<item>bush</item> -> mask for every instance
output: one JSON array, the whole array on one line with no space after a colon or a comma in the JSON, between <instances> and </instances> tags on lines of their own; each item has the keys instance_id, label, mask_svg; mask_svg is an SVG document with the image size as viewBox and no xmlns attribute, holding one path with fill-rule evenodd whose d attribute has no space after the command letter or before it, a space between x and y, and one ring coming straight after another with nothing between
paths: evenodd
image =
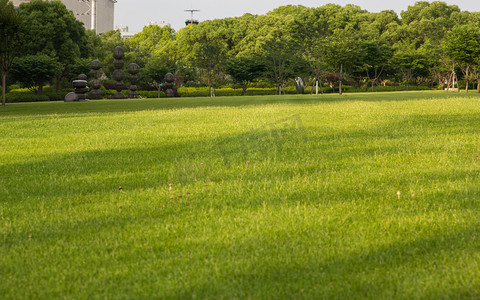
<instances>
[{"instance_id":1,"label":"bush","mask_svg":"<svg viewBox=\"0 0 480 300\"><path fill-rule=\"evenodd\" d=\"M73 89L65 89L56 94L55 88L51 87L45 87L43 94L36 94L32 91L26 88L20 89L13 89L6 94L6 100L8 103L21 102L29 102L50 101L63 101L65 97L68 93L73 91Z\"/></svg>"},{"instance_id":2,"label":"bush","mask_svg":"<svg viewBox=\"0 0 480 300\"><path fill-rule=\"evenodd\" d=\"M138 91L141 97L146 98L158 98L158 91ZM165 93L164 92L160 92L160 98L164 98L165 97Z\"/></svg>"},{"instance_id":3,"label":"bush","mask_svg":"<svg viewBox=\"0 0 480 300\"><path fill-rule=\"evenodd\" d=\"M6 94L6 102L10 103L17 102L31 102L48 101L50 100L48 95L44 94L36 94L30 91L26 92L22 91L13 91Z\"/></svg>"},{"instance_id":4,"label":"bush","mask_svg":"<svg viewBox=\"0 0 480 300\"><path fill-rule=\"evenodd\" d=\"M142 98L158 98L158 92L157 90L153 91L143 91L139 90L138 92ZM108 90L104 90L104 98L109 99L111 99L113 96L117 91L115 90L110 90L112 89ZM122 90L122 91L127 97L128 99L128 90ZM160 92L160 98L166 97L164 92Z\"/></svg>"},{"instance_id":5,"label":"bush","mask_svg":"<svg viewBox=\"0 0 480 300\"><path fill-rule=\"evenodd\" d=\"M178 92L181 97L205 97L209 96L209 91L208 87L182 87L178 89ZM243 95L243 89L223 88L216 88L215 91L216 96L239 96ZM251 88L247 90L247 95L275 95L275 88Z\"/></svg>"},{"instance_id":6,"label":"bush","mask_svg":"<svg viewBox=\"0 0 480 300\"><path fill-rule=\"evenodd\" d=\"M19 89L18 86L10 86L15 88L6 94L6 101L10 103L15 102L27 102L50 101L63 101L66 94L73 91L73 89L65 89L56 94L54 87L45 87L43 93L38 95L28 89ZM209 97L208 87L181 87L177 90L181 97ZM276 88L269 87L263 88L258 88L255 87L247 89L246 95L276 95ZM237 89L227 87L223 88L219 88L215 90L216 96L240 96L244 94L241 88ZM406 86L375 86L375 92L406 91ZM364 92L371 92L371 86L356 88L348 85L342 85L343 92L349 93ZM142 98L158 98L158 91L138 91ZM416 86L410 85L410 91L431 90L429 86L422 85ZM111 99L117 90L106 90L102 87L104 94L104 98ZM333 89L328 86L323 86L323 93L338 93L338 85ZM285 89L286 94L296 94L296 90L295 86L287 86ZM311 86L306 86L304 94L310 94ZM128 97L128 90L121 91ZM160 93L161 98L165 97L164 91Z\"/></svg>"}]
</instances>

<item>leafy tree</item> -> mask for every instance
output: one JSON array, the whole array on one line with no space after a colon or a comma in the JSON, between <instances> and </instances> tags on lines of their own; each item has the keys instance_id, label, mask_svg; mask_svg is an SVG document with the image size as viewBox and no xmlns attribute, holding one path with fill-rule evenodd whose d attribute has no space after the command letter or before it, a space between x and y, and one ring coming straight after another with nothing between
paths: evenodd
<instances>
[{"instance_id":1,"label":"leafy tree","mask_svg":"<svg viewBox=\"0 0 480 300\"><path fill-rule=\"evenodd\" d=\"M462 70L466 83L466 91L468 94L470 72L472 67L480 63L480 29L476 26L472 24L456 26L447 35L445 43L446 54L452 59L458 63Z\"/></svg>"},{"instance_id":2,"label":"leafy tree","mask_svg":"<svg viewBox=\"0 0 480 300\"><path fill-rule=\"evenodd\" d=\"M240 46L242 50L239 55L244 56L256 56L260 57L265 69L264 75L266 79L274 83L277 89L277 94L282 94L287 81L299 75L305 73L305 61L298 50L295 38L292 34L295 27L293 25L294 21L294 17L290 15L284 16L280 16L273 13L267 15L258 17Z\"/></svg>"},{"instance_id":3,"label":"leafy tree","mask_svg":"<svg viewBox=\"0 0 480 300\"><path fill-rule=\"evenodd\" d=\"M122 47L124 50L128 49L126 46L125 41L122 37L120 31L116 30L112 30L105 32L101 35L96 35L95 31L87 31L88 43L89 47L92 49L92 53L91 57L98 60L102 63L102 69L106 76L110 77L114 70L113 61L114 61L113 54L113 50L118 46ZM125 54L128 61L125 58L126 63L124 64L128 65L127 63L133 62L130 53L126 51Z\"/></svg>"},{"instance_id":4,"label":"leafy tree","mask_svg":"<svg viewBox=\"0 0 480 300\"><path fill-rule=\"evenodd\" d=\"M61 79L68 76L71 66L77 58L88 57L91 55L87 46L87 38L83 24L77 20L71 11L67 10L64 4L59 1L50 1L32 0L31 2L21 4L18 10L18 14L24 19L25 29L25 54L35 55L39 52L55 58L60 63L61 67L56 75L57 91L59 90Z\"/></svg>"},{"instance_id":5,"label":"leafy tree","mask_svg":"<svg viewBox=\"0 0 480 300\"><path fill-rule=\"evenodd\" d=\"M415 76L419 76L428 74L430 60L427 54L420 50L416 50L412 48L404 48L396 51L393 58L394 64L397 66L401 73L403 78L406 82L407 86L407 90L409 90L409 86L411 81Z\"/></svg>"},{"instance_id":6,"label":"leafy tree","mask_svg":"<svg viewBox=\"0 0 480 300\"><path fill-rule=\"evenodd\" d=\"M243 56L231 58L227 61L226 66L226 73L230 75L235 82L241 85L243 91L243 95L245 95L247 90L251 83L251 82L260 77L264 70L264 66L257 58L249 56Z\"/></svg>"},{"instance_id":7,"label":"leafy tree","mask_svg":"<svg viewBox=\"0 0 480 300\"><path fill-rule=\"evenodd\" d=\"M13 3L7 0L0 0L0 69L2 77L2 106L5 105L6 82L7 76L16 58L21 52L22 29L21 29L22 21L14 8Z\"/></svg>"},{"instance_id":8,"label":"leafy tree","mask_svg":"<svg viewBox=\"0 0 480 300\"><path fill-rule=\"evenodd\" d=\"M296 60L301 58L294 58L295 51L293 40L290 36L284 34L279 30L274 30L270 34L264 37L261 46L260 55L262 56L267 78L275 83L277 87L277 91L279 95L282 94L284 88L287 80L295 77L295 72Z\"/></svg>"},{"instance_id":9,"label":"leafy tree","mask_svg":"<svg viewBox=\"0 0 480 300\"><path fill-rule=\"evenodd\" d=\"M351 32L346 30L336 30L333 34L325 39L324 42L325 60L329 67L339 79L339 94L342 95L342 83L346 76L353 72L359 53L358 36Z\"/></svg>"},{"instance_id":10,"label":"leafy tree","mask_svg":"<svg viewBox=\"0 0 480 300\"><path fill-rule=\"evenodd\" d=\"M166 57L151 57L145 67L141 69L139 76L141 82L147 83L157 88L158 92L158 98L160 98L160 94L163 80L164 80L166 74L170 72L175 73L175 62L171 61Z\"/></svg>"},{"instance_id":11,"label":"leafy tree","mask_svg":"<svg viewBox=\"0 0 480 300\"><path fill-rule=\"evenodd\" d=\"M409 6L407 10L401 12L401 18L402 25L398 33L403 44L407 44L414 47L416 49L420 48L425 42L429 41L432 43L440 44L447 32L452 29L456 22L455 17L461 10L455 5L448 5L444 2L436 1L430 3L426 1L417 1L414 6Z\"/></svg>"},{"instance_id":12,"label":"leafy tree","mask_svg":"<svg viewBox=\"0 0 480 300\"><path fill-rule=\"evenodd\" d=\"M199 69L200 75L209 88L209 95L215 97L215 84L220 77L227 57L228 48L227 44L223 38L219 20L213 21L206 21L194 26L191 25L184 29L179 36L178 43L179 49L183 55L183 61L189 63Z\"/></svg>"},{"instance_id":13,"label":"leafy tree","mask_svg":"<svg viewBox=\"0 0 480 300\"><path fill-rule=\"evenodd\" d=\"M308 65L309 71L309 75L313 75L313 82L311 92L312 95L315 83L322 81L327 69L325 58L324 46L322 42L325 37L331 34L330 30L328 28L328 18L324 14L322 9L314 9L304 8L296 14L295 21L292 25L293 36L300 52Z\"/></svg>"},{"instance_id":14,"label":"leafy tree","mask_svg":"<svg viewBox=\"0 0 480 300\"><path fill-rule=\"evenodd\" d=\"M136 34L126 42L128 47L130 51L134 51L140 56L145 57L149 57L168 43L174 39L175 33L173 29L167 26L149 25L144 27L142 31Z\"/></svg>"},{"instance_id":15,"label":"leafy tree","mask_svg":"<svg viewBox=\"0 0 480 300\"><path fill-rule=\"evenodd\" d=\"M444 2L436 1L430 3L426 1L419 1L401 13L401 25L397 26L394 30L390 30L386 38L393 43L394 47L400 50L401 57L408 53L414 56L417 62L413 69L407 68L405 64L399 68L404 78L408 77L409 70L414 70L415 76L420 76L420 78L425 78L432 74L436 77L444 77L444 72L445 68L449 69L453 66L445 65L447 61L443 52L442 42L445 38L446 33L450 31L456 24L461 24L467 20L467 16L455 5L448 5ZM424 70L420 70L418 66L423 66ZM420 52L415 54L415 50ZM409 62L405 61L406 65Z\"/></svg>"},{"instance_id":16,"label":"leafy tree","mask_svg":"<svg viewBox=\"0 0 480 300\"><path fill-rule=\"evenodd\" d=\"M104 44L104 40L102 37L106 34L99 35L98 36L94 30L86 30L86 45L89 50L90 48L90 58L99 59L97 60L103 61L106 56L106 50Z\"/></svg>"},{"instance_id":17,"label":"leafy tree","mask_svg":"<svg viewBox=\"0 0 480 300\"><path fill-rule=\"evenodd\" d=\"M72 75L71 79L76 80L78 76L78 75L83 74L87 75L91 72L91 68L92 60L88 58L79 58L74 61L70 68L71 74Z\"/></svg>"},{"instance_id":18,"label":"leafy tree","mask_svg":"<svg viewBox=\"0 0 480 300\"><path fill-rule=\"evenodd\" d=\"M376 82L382 75L386 67L389 63L390 59L393 54L393 50L391 46L384 42L378 39L370 39L361 41L359 52L360 54L358 58L359 62L359 69L363 71L367 77L371 84L371 91L374 92L374 86Z\"/></svg>"},{"instance_id":19,"label":"leafy tree","mask_svg":"<svg viewBox=\"0 0 480 300\"><path fill-rule=\"evenodd\" d=\"M110 59L113 60L112 54L115 47L119 46L125 49L127 48L125 41L122 37L120 31L116 30L112 30L106 32L99 36L95 36L101 40L98 43L100 47L94 49L93 57L94 57L103 62ZM89 37L90 35L92 33L89 33ZM91 41L94 43L96 41Z\"/></svg>"},{"instance_id":20,"label":"leafy tree","mask_svg":"<svg viewBox=\"0 0 480 300\"><path fill-rule=\"evenodd\" d=\"M12 76L18 81L24 84L27 88L31 89L37 93L41 93L44 84L50 81L54 78L61 66L56 59L44 54L38 54L36 55L28 55L17 59L12 68Z\"/></svg>"}]
</instances>

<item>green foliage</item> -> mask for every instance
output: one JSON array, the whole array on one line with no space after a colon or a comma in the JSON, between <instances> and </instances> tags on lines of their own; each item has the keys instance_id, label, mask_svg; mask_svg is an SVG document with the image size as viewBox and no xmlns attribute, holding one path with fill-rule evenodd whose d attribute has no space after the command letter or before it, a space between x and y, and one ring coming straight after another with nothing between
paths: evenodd
<instances>
[{"instance_id":1,"label":"green foliage","mask_svg":"<svg viewBox=\"0 0 480 300\"><path fill-rule=\"evenodd\" d=\"M58 72L61 67L56 58L48 56L44 54L40 54L36 55L27 55L16 60L12 69L12 76L26 87L31 89L37 93L41 90L44 84L52 80Z\"/></svg>"},{"instance_id":2,"label":"green foliage","mask_svg":"<svg viewBox=\"0 0 480 300\"><path fill-rule=\"evenodd\" d=\"M70 67L70 81L72 80L76 80L79 74L84 74L88 76L90 76L89 75L91 71L91 66L92 60L89 58L79 58L74 61L74 62Z\"/></svg>"},{"instance_id":3,"label":"green foliage","mask_svg":"<svg viewBox=\"0 0 480 300\"><path fill-rule=\"evenodd\" d=\"M459 63L467 64L471 64L480 63L480 30L478 26L472 24L456 26L449 32L447 34L445 42L446 54L450 56L454 60Z\"/></svg>"},{"instance_id":4,"label":"green foliage","mask_svg":"<svg viewBox=\"0 0 480 300\"><path fill-rule=\"evenodd\" d=\"M7 83L7 76L15 59L21 52L23 44L22 20L17 13L13 5L13 3L8 0L0 0L0 70L2 81L2 105L5 105L6 100L5 95Z\"/></svg>"},{"instance_id":5,"label":"green foliage","mask_svg":"<svg viewBox=\"0 0 480 300\"><path fill-rule=\"evenodd\" d=\"M174 39L175 33L173 29L167 26L149 25L144 27L142 31L136 34L131 38L127 40L126 44L130 49L128 50L138 53L138 55L145 57L150 57L154 53L161 50L166 44Z\"/></svg>"},{"instance_id":6,"label":"green foliage","mask_svg":"<svg viewBox=\"0 0 480 300\"><path fill-rule=\"evenodd\" d=\"M303 56L297 50L296 46L297 44L291 31L292 25L295 21L293 16L289 15L281 17L274 13L267 15L258 17L252 29L245 38L242 48L245 49L240 55L258 56L264 66L264 78L276 85L278 94L285 93L284 88L288 80L304 74L307 67L307 64Z\"/></svg>"},{"instance_id":7,"label":"green foliage","mask_svg":"<svg viewBox=\"0 0 480 300\"><path fill-rule=\"evenodd\" d=\"M225 72L230 75L235 82L241 85L243 90L243 94L245 94L248 87L250 86L251 82L260 77L264 71L265 67L258 58L254 57L241 56L230 58L226 63Z\"/></svg>"},{"instance_id":8,"label":"green foliage","mask_svg":"<svg viewBox=\"0 0 480 300\"><path fill-rule=\"evenodd\" d=\"M377 81L384 73L385 70L390 63L391 59L393 55L393 50L391 46L384 41L380 39L375 39L374 37L370 39L366 39L362 41L359 47L359 53L356 59L356 69L363 71L363 72L371 83L372 93L374 90L374 85Z\"/></svg>"},{"instance_id":9,"label":"green foliage","mask_svg":"<svg viewBox=\"0 0 480 300\"><path fill-rule=\"evenodd\" d=\"M209 88L210 96L215 96L215 92L214 87L220 76L227 56L228 46L227 41L222 38L224 28L220 27L221 20L216 20L212 21L206 21L194 26L190 25L183 30L178 37L179 49L184 56L184 62L189 62L195 67L199 69L201 78Z\"/></svg>"},{"instance_id":10,"label":"green foliage","mask_svg":"<svg viewBox=\"0 0 480 300\"><path fill-rule=\"evenodd\" d=\"M28 102L51 101L62 101L65 99L65 95L74 90L70 89L61 90L60 92L56 92L54 88L50 87L44 87L42 94L38 94L31 90L24 88L25 89L16 88L12 86L10 91L6 94L6 98L8 103L22 102Z\"/></svg>"},{"instance_id":11,"label":"green foliage","mask_svg":"<svg viewBox=\"0 0 480 300\"><path fill-rule=\"evenodd\" d=\"M395 52L393 59L394 63L400 71L403 77L407 82L407 88L410 82L415 76L419 76L426 75L429 69L429 65L431 62L427 53L426 53L420 49L416 50L413 48L406 49L400 49Z\"/></svg>"},{"instance_id":12,"label":"green foliage","mask_svg":"<svg viewBox=\"0 0 480 300\"><path fill-rule=\"evenodd\" d=\"M169 60L165 55L161 57L154 57L150 58L144 68L140 69L139 78L141 83L148 84L158 88L160 84L164 81L165 75L170 72L171 73L175 73L176 67L174 61Z\"/></svg>"},{"instance_id":13,"label":"green foliage","mask_svg":"<svg viewBox=\"0 0 480 300\"><path fill-rule=\"evenodd\" d=\"M246 90L254 74L247 70L250 62L235 62L242 57L253 57L260 59L264 69L261 80L276 85L278 93L283 93L287 83L300 76L307 83L318 81L322 83L329 74L335 74L339 81L338 86L341 93L344 82L359 88L369 83L373 89L380 80L389 80L397 83L443 85L463 70L463 80L468 87L469 80L476 79L480 84L480 63L465 63L466 56L470 56L469 61L479 56L466 48L476 49L476 28L480 22L480 14L460 11L459 7L436 1L432 2L420 1L404 10L400 18L393 10L371 13L355 5L341 5L332 4L311 8L298 5L282 6L264 15L252 15L201 22L198 26L188 26L175 33L171 28L154 25L147 26L130 40L122 40L120 31L111 31L98 36L92 31L85 31L61 3L36 0L22 5L18 14L25 17L28 36L27 51L18 52L35 54L40 51L58 59L64 68L57 75L57 88L62 79L72 75L87 64L75 65L81 59L98 59L102 62L105 75L110 78L113 70L112 50L118 45L126 49L125 64L135 62L144 69L141 74L141 84L146 84L163 79L165 69L183 78L183 84L190 86L208 85L211 96L215 95L215 88L223 85L236 84Z\"/></svg>"},{"instance_id":14,"label":"green foliage","mask_svg":"<svg viewBox=\"0 0 480 300\"><path fill-rule=\"evenodd\" d=\"M70 67L77 59L89 57L92 53L88 47L87 36L83 24L75 18L72 11L68 10L61 1L49 1L33 0L33 1L21 4L18 10L18 14L23 18L23 24L25 35L25 54L31 55L44 54L57 59L61 66L56 75L57 83L57 92L60 88L60 83L62 78L67 77L70 73Z\"/></svg>"},{"instance_id":15,"label":"green foliage","mask_svg":"<svg viewBox=\"0 0 480 300\"><path fill-rule=\"evenodd\" d=\"M158 97L158 93L159 94L157 91L138 91L141 97L146 98L163 98L165 97L165 93L161 91L160 94L160 97Z\"/></svg>"},{"instance_id":16,"label":"green foliage","mask_svg":"<svg viewBox=\"0 0 480 300\"><path fill-rule=\"evenodd\" d=\"M67 10L64 4L59 1L49 1L33 0L30 2L21 4L18 10L19 15L24 19L24 23L26 43L25 48L26 54L34 55L38 53L43 53L57 58L64 66L68 65L70 61L76 58L88 56L88 49L85 44L87 40L85 30L82 23L77 20L71 11Z\"/></svg>"},{"instance_id":17,"label":"green foliage","mask_svg":"<svg viewBox=\"0 0 480 300\"><path fill-rule=\"evenodd\" d=\"M103 63L105 63L110 60L113 61L113 56L112 58L114 48L118 46L122 47L122 48L126 49L126 45L124 40L122 39L120 31L116 30L112 30L106 32L99 36L94 35L96 38L91 41L94 43L99 42L100 47L95 47L96 51L94 57L99 60ZM99 37L99 41L95 40Z\"/></svg>"}]
</instances>

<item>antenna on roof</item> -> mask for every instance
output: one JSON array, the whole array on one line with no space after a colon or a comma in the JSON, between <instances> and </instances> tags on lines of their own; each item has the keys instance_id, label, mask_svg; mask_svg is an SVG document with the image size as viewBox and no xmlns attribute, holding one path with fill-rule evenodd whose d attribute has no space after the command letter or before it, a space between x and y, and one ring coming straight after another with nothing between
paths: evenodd
<instances>
[{"instance_id":1,"label":"antenna on roof","mask_svg":"<svg viewBox=\"0 0 480 300\"><path fill-rule=\"evenodd\" d=\"M198 12L201 10L189 9L184 11L192 13L191 14L191 18L186 20L185 24L188 26L189 24L193 24L197 25L199 22L198 20L194 19L194 12Z\"/></svg>"}]
</instances>

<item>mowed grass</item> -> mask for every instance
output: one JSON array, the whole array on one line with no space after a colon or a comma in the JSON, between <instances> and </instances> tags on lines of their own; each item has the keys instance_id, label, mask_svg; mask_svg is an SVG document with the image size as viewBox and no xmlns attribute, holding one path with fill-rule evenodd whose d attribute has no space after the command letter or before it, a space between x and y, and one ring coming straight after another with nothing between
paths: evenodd
<instances>
[{"instance_id":1,"label":"mowed grass","mask_svg":"<svg viewBox=\"0 0 480 300\"><path fill-rule=\"evenodd\" d=\"M448 94L441 92L413 92L311 96L243 97L204 99L107 100L84 103L50 103L10 104L0 110L0 299L41 299L64 298L87 299L140 299L144 298L201 299L415 299L480 299L480 94Z\"/></svg>"}]
</instances>

